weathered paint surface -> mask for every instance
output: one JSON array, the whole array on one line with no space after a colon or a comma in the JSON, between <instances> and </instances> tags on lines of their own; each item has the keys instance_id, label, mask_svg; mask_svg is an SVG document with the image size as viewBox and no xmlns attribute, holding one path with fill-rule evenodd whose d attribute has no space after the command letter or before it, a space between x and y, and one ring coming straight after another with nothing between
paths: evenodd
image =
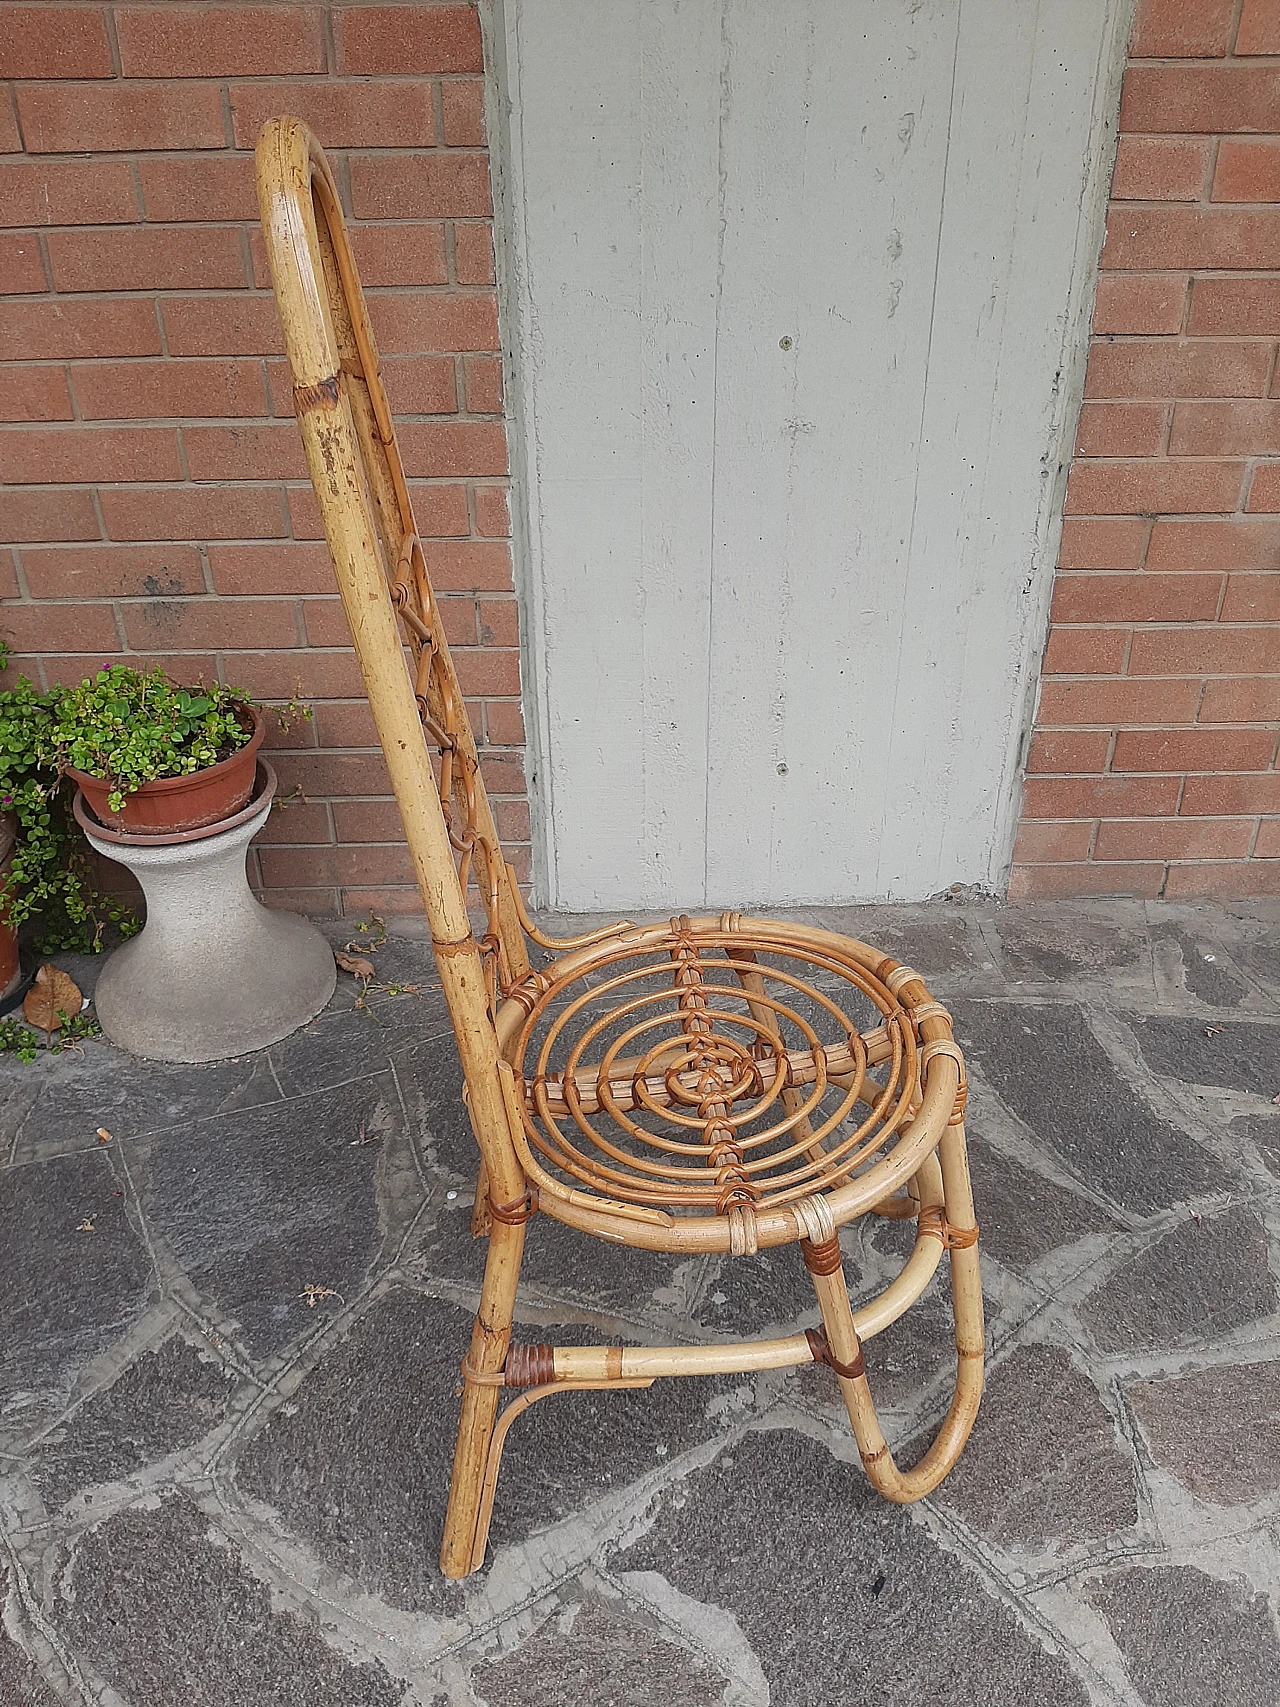
<instances>
[{"instance_id":1,"label":"weathered paint surface","mask_svg":"<svg viewBox=\"0 0 1280 1707\"><path fill-rule=\"evenodd\" d=\"M1022 738L1030 713L1056 546L1062 470L1075 418L1127 11L1121 0L701 0L505 0L494 19L508 343L521 497L518 531L545 900L564 908L717 905L924 897L956 882L1000 886L1008 863Z\"/></svg>"}]
</instances>

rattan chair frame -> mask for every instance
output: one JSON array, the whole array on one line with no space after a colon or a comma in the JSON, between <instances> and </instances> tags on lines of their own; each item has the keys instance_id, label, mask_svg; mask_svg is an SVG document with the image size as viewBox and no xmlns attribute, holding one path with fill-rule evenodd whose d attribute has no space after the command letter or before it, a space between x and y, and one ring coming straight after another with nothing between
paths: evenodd
<instances>
[{"instance_id":1,"label":"rattan chair frame","mask_svg":"<svg viewBox=\"0 0 1280 1707\"><path fill-rule=\"evenodd\" d=\"M440 1563L447 1577L463 1577L483 1563L501 1452L511 1424L536 1400L577 1389L644 1387L660 1376L746 1372L824 1362L834 1371L869 1480L889 1501L913 1501L934 1489L955 1462L970 1432L983 1386L984 1331L977 1234L964 1139L965 1072L948 1015L915 972L863 943L815 927L730 913L554 940L534 927L501 849L465 707L433 596L334 178L320 146L303 121L285 116L264 125L257 147L257 182L266 249L292 377L297 418L352 639L399 807L463 1068L466 1101L480 1156L472 1232L489 1240L479 1306L462 1369L462 1404ZM823 1329L766 1341L658 1347L512 1345L511 1334L527 1222L537 1211L611 1243L675 1253L725 1252L745 1260L762 1249L797 1243L815 1288ZM899 1469L881 1430L865 1372L862 1343L902 1315L927 1287L948 1251L958 1363L952 1401L932 1443L914 1469ZM914 1248L896 1279L855 1313L844 1277L839 1227L869 1212L916 1220ZM567 1015L586 1024L564 1071L553 1071L539 1024L567 1037ZM880 1024L858 1030L829 993L834 986L879 1010ZM611 1022L625 1025L597 1062L584 1059L606 1035L597 1013L607 995ZM488 926L477 941L467 907L473 885ZM807 1011L844 1034L825 1045ZM498 1418L503 1387L527 1389ZM530 946L552 956L535 970Z\"/></svg>"}]
</instances>

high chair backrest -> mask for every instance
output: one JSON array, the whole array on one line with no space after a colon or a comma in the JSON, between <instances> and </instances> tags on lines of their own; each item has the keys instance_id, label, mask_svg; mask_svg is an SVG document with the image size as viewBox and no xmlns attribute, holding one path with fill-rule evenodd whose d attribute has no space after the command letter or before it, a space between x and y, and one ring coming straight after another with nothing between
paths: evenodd
<instances>
[{"instance_id":1,"label":"high chair backrest","mask_svg":"<svg viewBox=\"0 0 1280 1707\"><path fill-rule=\"evenodd\" d=\"M504 863L461 692L431 589L380 371L375 343L331 170L319 144L303 121L287 116L267 121L257 144L257 186L269 265L292 376L296 412L339 589L406 834L467 1076L472 1113L500 1092L492 1016L496 994L529 973L515 876ZM477 945L468 920L467 893L474 879L489 926ZM492 1113L500 1131L507 1117L496 1103ZM432 767L431 748L438 753L439 781Z\"/></svg>"}]
</instances>

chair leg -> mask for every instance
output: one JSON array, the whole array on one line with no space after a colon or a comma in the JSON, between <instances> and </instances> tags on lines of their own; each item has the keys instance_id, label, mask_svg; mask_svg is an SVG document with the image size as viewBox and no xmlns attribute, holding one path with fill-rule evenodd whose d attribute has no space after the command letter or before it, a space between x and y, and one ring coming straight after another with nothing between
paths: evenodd
<instances>
[{"instance_id":1,"label":"chair leg","mask_svg":"<svg viewBox=\"0 0 1280 1707\"><path fill-rule=\"evenodd\" d=\"M464 1378L461 1411L440 1562L445 1577L459 1579L472 1570L472 1554L483 1491L484 1474L501 1391L501 1387ZM501 1372L508 1351L525 1231L524 1225L493 1222L480 1303L466 1360L470 1370L483 1377Z\"/></svg>"},{"instance_id":2,"label":"chair leg","mask_svg":"<svg viewBox=\"0 0 1280 1707\"><path fill-rule=\"evenodd\" d=\"M842 1266L822 1260L825 1247L801 1246L817 1292L830 1354L837 1369L840 1388L868 1478L884 1497L896 1503L911 1503L935 1489L954 1465L972 1429L982 1392L985 1337L980 1269L976 1242L950 1248L951 1272L958 1363L956 1382L950 1407L931 1445L915 1467L905 1471L898 1468L882 1432L865 1372L862 1348L855 1326ZM962 1126L947 1127L939 1148L943 1174L947 1224L962 1236L975 1228Z\"/></svg>"},{"instance_id":3,"label":"chair leg","mask_svg":"<svg viewBox=\"0 0 1280 1707\"><path fill-rule=\"evenodd\" d=\"M489 1185L488 1168L482 1156L479 1164L476 1188L471 1218L471 1233L474 1238L486 1237L491 1233L492 1221L488 1205Z\"/></svg>"}]
</instances>

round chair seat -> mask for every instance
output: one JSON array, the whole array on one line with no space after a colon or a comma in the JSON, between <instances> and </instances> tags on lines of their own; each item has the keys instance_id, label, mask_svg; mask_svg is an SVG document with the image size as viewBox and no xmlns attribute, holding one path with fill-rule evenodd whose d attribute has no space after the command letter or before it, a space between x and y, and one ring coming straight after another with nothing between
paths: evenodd
<instances>
[{"instance_id":1,"label":"round chair seat","mask_svg":"<svg viewBox=\"0 0 1280 1707\"><path fill-rule=\"evenodd\" d=\"M536 1172L606 1206L666 1222L716 1216L731 1227L886 1172L885 1192L911 1174L910 1161L930 1153L951 1109L919 1131L926 1019L950 1019L913 972L861 943L805 926L726 914L714 919L673 919L668 927L633 928L565 957L515 987L498 1016L503 1052L515 1075L525 1142ZM791 1238L802 1236L802 1221L783 1219ZM543 1193L542 1207L556 1216L556 1196ZM892 1160L904 1143L911 1154Z\"/></svg>"}]
</instances>

